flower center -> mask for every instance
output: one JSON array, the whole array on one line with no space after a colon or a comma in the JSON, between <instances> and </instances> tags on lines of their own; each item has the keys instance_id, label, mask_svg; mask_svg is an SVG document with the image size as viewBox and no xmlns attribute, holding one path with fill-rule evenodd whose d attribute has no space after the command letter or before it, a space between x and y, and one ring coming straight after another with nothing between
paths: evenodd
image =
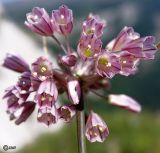
<instances>
[{"instance_id":1,"label":"flower center","mask_svg":"<svg viewBox=\"0 0 160 153\"><path fill-rule=\"evenodd\" d=\"M84 50L84 55L87 57L91 57L93 53L92 52L91 48L88 47L88 48Z\"/></svg>"},{"instance_id":2,"label":"flower center","mask_svg":"<svg viewBox=\"0 0 160 153\"><path fill-rule=\"evenodd\" d=\"M97 127L100 132L104 132L105 128L101 127L103 126L98 125Z\"/></svg>"},{"instance_id":3,"label":"flower center","mask_svg":"<svg viewBox=\"0 0 160 153\"><path fill-rule=\"evenodd\" d=\"M70 119L70 114L69 110L65 109L62 109L62 113L63 111L62 116L66 119Z\"/></svg>"},{"instance_id":4,"label":"flower center","mask_svg":"<svg viewBox=\"0 0 160 153\"><path fill-rule=\"evenodd\" d=\"M65 17L63 14L61 14L59 20L59 24L61 25L65 25L66 24Z\"/></svg>"},{"instance_id":5,"label":"flower center","mask_svg":"<svg viewBox=\"0 0 160 153\"><path fill-rule=\"evenodd\" d=\"M87 32L88 35L93 34L94 34L95 29L94 31L94 29L89 29Z\"/></svg>"},{"instance_id":6,"label":"flower center","mask_svg":"<svg viewBox=\"0 0 160 153\"><path fill-rule=\"evenodd\" d=\"M45 73L47 70L47 66L43 65L42 65L40 69L41 74L42 73Z\"/></svg>"},{"instance_id":7,"label":"flower center","mask_svg":"<svg viewBox=\"0 0 160 153\"><path fill-rule=\"evenodd\" d=\"M101 57L98 62L98 64L103 65L109 67L111 67L111 63L106 59L108 58L102 57Z\"/></svg>"}]
</instances>

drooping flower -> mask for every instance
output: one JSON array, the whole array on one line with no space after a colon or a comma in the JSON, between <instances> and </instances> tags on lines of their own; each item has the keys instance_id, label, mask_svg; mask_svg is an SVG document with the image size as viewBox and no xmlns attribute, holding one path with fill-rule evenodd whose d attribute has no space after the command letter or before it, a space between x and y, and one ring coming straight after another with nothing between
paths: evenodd
<instances>
[{"instance_id":1,"label":"drooping flower","mask_svg":"<svg viewBox=\"0 0 160 153\"><path fill-rule=\"evenodd\" d=\"M33 91L37 91L42 81L37 78L36 78L33 76L31 76L31 88Z\"/></svg>"},{"instance_id":2,"label":"drooping flower","mask_svg":"<svg viewBox=\"0 0 160 153\"><path fill-rule=\"evenodd\" d=\"M107 51L102 51L104 52L100 54L97 59L96 64L96 71L99 75L109 77L107 78L112 78L114 75L119 73L121 68L118 56L115 54L111 53Z\"/></svg>"},{"instance_id":3,"label":"drooping flower","mask_svg":"<svg viewBox=\"0 0 160 153\"><path fill-rule=\"evenodd\" d=\"M127 51L123 51L125 52L120 53L120 57L119 57L120 59L121 69L119 73L122 75L127 76L129 76L131 74L135 74L137 71L137 65L138 65L140 60L137 58L136 58L128 52Z\"/></svg>"},{"instance_id":4,"label":"drooping flower","mask_svg":"<svg viewBox=\"0 0 160 153\"><path fill-rule=\"evenodd\" d=\"M24 103L19 107L19 109L14 113L15 123L15 124L19 125L20 124L23 122L25 122L27 120L34 110L36 105L35 102L32 102L28 101Z\"/></svg>"},{"instance_id":5,"label":"drooping flower","mask_svg":"<svg viewBox=\"0 0 160 153\"><path fill-rule=\"evenodd\" d=\"M142 39L138 33L134 32L133 28L129 27L124 27L118 35L117 38L116 38L109 43L106 48L111 51L117 52L118 51L126 51L130 53L131 55L136 57L136 58L153 59L155 54L157 50L155 43L155 38L151 36L142 37Z\"/></svg>"},{"instance_id":6,"label":"drooping flower","mask_svg":"<svg viewBox=\"0 0 160 153\"><path fill-rule=\"evenodd\" d=\"M26 72L22 73L22 74L19 79L17 83L17 87L19 90L21 94L25 94L30 92L32 90L31 87L31 73L29 72Z\"/></svg>"},{"instance_id":7,"label":"drooping flower","mask_svg":"<svg viewBox=\"0 0 160 153\"><path fill-rule=\"evenodd\" d=\"M68 54L68 55L61 56L59 59L59 62L65 66L71 67L75 65L77 61L77 59L76 55L72 54Z\"/></svg>"},{"instance_id":8,"label":"drooping flower","mask_svg":"<svg viewBox=\"0 0 160 153\"><path fill-rule=\"evenodd\" d=\"M83 23L83 28L82 26L83 30L83 34L86 35L90 35L90 34L92 35L93 34L97 37L101 37L103 33L103 31L106 25L105 21L100 18L99 16L90 14L87 19L87 21L86 19Z\"/></svg>"},{"instance_id":9,"label":"drooping flower","mask_svg":"<svg viewBox=\"0 0 160 153\"><path fill-rule=\"evenodd\" d=\"M54 81L52 80L46 80L44 81L40 84L40 85L35 98L37 102L39 107L41 108L43 107L47 107L51 108L55 103L58 97L58 91Z\"/></svg>"},{"instance_id":10,"label":"drooping flower","mask_svg":"<svg viewBox=\"0 0 160 153\"><path fill-rule=\"evenodd\" d=\"M54 124L58 121L59 115L58 117L58 113L55 105L53 105L52 108L48 108L48 107L41 108L38 110L38 114L37 119L38 121L43 123L47 125L48 126L52 124Z\"/></svg>"},{"instance_id":11,"label":"drooping flower","mask_svg":"<svg viewBox=\"0 0 160 153\"><path fill-rule=\"evenodd\" d=\"M69 82L68 80L67 86L69 99L71 100L73 104L79 104L80 97L81 93L80 85L78 80L70 80Z\"/></svg>"},{"instance_id":12,"label":"drooping flower","mask_svg":"<svg viewBox=\"0 0 160 153\"><path fill-rule=\"evenodd\" d=\"M3 99L7 99L7 104L8 102L10 106L10 102L12 105L12 103L16 103L20 104L24 103L27 98L28 98L29 94L30 93L21 93L21 89L20 91L18 87L17 89L17 86L12 86L10 87L5 90L5 95L4 93Z\"/></svg>"},{"instance_id":13,"label":"drooping flower","mask_svg":"<svg viewBox=\"0 0 160 153\"><path fill-rule=\"evenodd\" d=\"M137 43L133 41L136 40L141 37L140 36L138 33L134 32L133 28L129 27L124 27L120 32L117 37L108 44L106 48L111 51L126 51L130 52L135 55L140 56L141 52L139 51L141 51L142 43L140 42Z\"/></svg>"},{"instance_id":14,"label":"drooping flower","mask_svg":"<svg viewBox=\"0 0 160 153\"><path fill-rule=\"evenodd\" d=\"M32 73L33 77L40 79L42 81L46 80L47 78L51 78L53 74L52 63L45 57L40 57L33 63L32 64Z\"/></svg>"},{"instance_id":15,"label":"drooping flower","mask_svg":"<svg viewBox=\"0 0 160 153\"><path fill-rule=\"evenodd\" d=\"M17 125L19 123L20 124L22 120L27 119L27 115L26 114L25 118L22 119L21 117L16 115L16 114L22 107L26 107L25 102L26 104L26 99L27 99L29 95L28 93L26 94L21 94L19 90L18 91L17 86L12 86L8 88L5 91L5 96L4 94L3 98L6 99L7 103L7 112L10 116L10 120L17 119L16 122ZM22 112L23 114L23 110L21 113L19 113L20 116ZM29 111L28 113L28 118L29 116Z\"/></svg>"},{"instance_id":16,"label":"drooping flower","mask_svg":"<svg viewBox=\"0 0 160 153\"><path fill-rule=\"evenodd\" d=\"M87 138L90 142L94 142L98 141L99 142L103 142L109 134L109 132L108 128L106 124L101 118L99 115L93 112L91 112L87 120L85 132L85 134Z\"/></svg>"},{"instance_id":17,"label":"drooping flower","mask_svg":"<svg viewBox=\"0 0 160 153\"><path fill-rule=\"evenodd\" d=\"M79 42L78 46L77 51L82 59L86 60L86 59L95 57L95 56L101 52L102 44L102 42L100 38L96 38L93 34L91 35L82 35Z\"/></svg>"},{"instance_id":18,"label":"drooping flower","mask_svg":"<svg viewBox=\"0 0 160 153\"><path fill-rule=\"evenodd\" d=\"M155 44L155 37L151 36L146 36L148 37L144 37L143 45L143 49L142 52L143 50L143 55L144 59L154 59L156 51L157 51L157 48Z\"/></svg>"},{"instance_id":19,"label":"drooping flower","mask_svg":"<svg viewBox=\"0 0 160 153\"><path fill-rule=\"evenodd\" d=\"M70 122L73 117L74 117L76 113L76 109L75 109L74 105L64 105L62 106L58 109L60 118L64 120L66 122Z\"/></svg>"},{"instance_id":20,"label":"drooping flower","mask_svg":"<svg viewBox=\"0 0 160 153\"><path fill-rule=\"evenodd\" d=\"M44 8L35 7L31 10L33 11L31 12L26 15L27 21L25 21L25 25L32 31L43 36L52 36L54 32L54 29L51 23L51 20L48 14Z\"/></svg>"},{"instance_id":21,"label":"drooping flower","mask_svg":"<svg viewBox=\"0 0 160 153\"><path fill-rule=\"evenodd\" d=\"M114 94L110 94L112 95L109 95L109 102L110 104L124 108L133 112L137 112L137 113L141 111L141 107L139 103L132 98L126 95L122 94L118 95Z\"/></svg>"},{"instance_id":22,"label":"drooping flower","mask_svg":"<svg viewBox=\"0 0 160 153\"><path fill-rule=\"evenodd\" d=\"M71 33L73 26L73 15L72 10L71 10L65 5L61 5L63 6L60 6L58 10L53 10L52 15L52 20L51 20L54 27L56 26L58 32L64 35L66 35L70 33Z\"/></svg>"},{"instance_id":23,"label":"drooping flower","mask_svg":"<svg viewBox=\"0 0 160 153\"><path fill-rule=\"evenodd\" d=\"M27 63L23 58L18 55L16 55L8 53L4 61L3 66L11 70L22 73L26 71L30 71L29 65Z\"/></svg>"}]
</instances>

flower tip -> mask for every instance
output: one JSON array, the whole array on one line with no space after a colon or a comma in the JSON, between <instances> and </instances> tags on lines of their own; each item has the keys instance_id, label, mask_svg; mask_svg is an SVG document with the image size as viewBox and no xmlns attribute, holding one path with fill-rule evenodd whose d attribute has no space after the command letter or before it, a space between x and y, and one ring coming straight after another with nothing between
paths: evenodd
<instances>
[{"instance_id":1,"label":"flower tip","mask_svg":"<svg viewBox=\"0 0 160 153\"><path fill-rule=\"evenodd\" d=\"M116 106L126 109L132 112L137 113L141 112L141 108L142 110L141 106L137 101L130 97L126 95L122 94L118 95L114 94L110 94L112 95L109 95L109 103Z\"/></svg>"}]
</instances>

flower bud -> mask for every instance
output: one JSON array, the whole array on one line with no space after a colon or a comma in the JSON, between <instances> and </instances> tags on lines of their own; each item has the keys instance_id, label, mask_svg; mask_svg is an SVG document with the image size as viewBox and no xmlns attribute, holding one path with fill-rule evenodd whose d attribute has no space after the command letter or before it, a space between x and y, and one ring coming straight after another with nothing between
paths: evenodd
<instances>
[{"instance_id":1,"label":"flower bud","mask_svg":"<svg viewBox=\"0 0 160 153\"><path fill-rule=\"evenodd\" d=\"M71 67L75 65L77 61L77 57L73 54L68 54L70 55L65 55L59 58L59 62L63 64L65 66Z\"/></svg>"},{"instance_id":2,"label":"flower bud","mask_svg":"<svg viewBox=\"0 0 160 153\"><path fill-rule=\"evenodd\" d=\"M74 104L79 104L80 96L81 94L80 85L78 81L79 80L72 80L68 81L67 85L69 98L72 102Z\"/></svg>"},{"instance_id":3,"label":"flower bud","mask_svg":"<svg viewBox=\"0 0 160 153\"><path fill-rule=\"evenodd\" d=\"M18 55L10 54L8 53L4 61L3 66L14 71L22 73L26 71L30 71L29 66L25 60L19 56Z\"/></svg>"},{"instance_id":4,"label":"flower bud","mask_svg":"<svg viewBox=\"0 0 160 153\"><path fill-rule=\"evenodd\" d=\"M132 98L126 95L122 94L118 95L113 94L109 95L109 103L113 105L118 106L131 111L134 112L138 113L139 112L141 111L141 107L139 103Z\"/></svg>"}]
</instances>

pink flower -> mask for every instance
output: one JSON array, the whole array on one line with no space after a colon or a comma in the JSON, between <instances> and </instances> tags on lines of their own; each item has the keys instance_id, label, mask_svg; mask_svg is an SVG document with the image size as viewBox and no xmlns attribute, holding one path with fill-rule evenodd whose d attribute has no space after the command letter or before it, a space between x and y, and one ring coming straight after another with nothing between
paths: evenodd
<instances>
[{"instance_id":1,"label":"pink flower","mask_svg":"<svg viewBox=\"0 0 160 153\"><path fill-rule=\"evenodd\" d=\"M137 39L141 37L140 36L138 33L134 32L133 28L129 27L124 27L120 32L117 37L113 40L107 45L107 49L111 51L127 51L139 57L143 56L142 55L141 50L143 44L141 43L143 42L136 42Z\"/></svg>"},{"instance_id":2,"label":"pink flower","mask_svg":"<svg viewBox=\"0 0 160 153\"><path fill-rule=\"evenodd\" d=\"M52 23L53 27L56 27L58 32L62 34L66 35L70 33L71 33L73 26L73 15L72 10L71 10L65 5L61 5L63 6L60 6L58 10L54 10L52 13Z\"/></svg>"},{"instance_id":3,"label":"pink flower","mask_svg":"<svg viewBox=\"0 0 160 153\"><path fill-rule=\"evenodd\" d=\"M151 36L146 36L148 37L144 37L143 46L143 52L142 50L144 59L154 59L155 54L157 50L157 48L155 44L155 37Z\"/></svg>"},{"instance_id":4,"label":"pink flower","mask_svg":"<svg viewBox=\"0 0 160 153\"><path fill-rule=\"evenodd\" d=\"M129 76L131 74L135 74L137 71L137 65L138 65L140 60L136 58L128 52L127 51L123 51L125 52L120 53L120 61L121 67L120 74L125 76Z\"/></svg>"},{"instance_id":5,"label":"pink flower","mask_svg":"<svg viewBox=\"0 0 160 153\"><path fill-rule=\"evenodd\" d=\"M83 28L82 26L83 30L83 34L86 35L94 34L96 37L101 37L103 33L104 28L106 25L105 21L101 19L100 18L99 16L95 16L91 14L90 14L87 19L87 20L83 22Z\"/></svg>"},{"instance_id":6,"label":"pink flower","mask_svg":"<svg viewBox=\"0 0 160 153\"><path fill-rule=\"evenodd\" d=\"M59 59L60 64L63 64L65 66L71 67L75 65L77 61L77 58L75 54L69 54L67 55L61 56Z\"/></svg>"},{"instance_id":7,"label":"pink flower","mask_svg":"<svg viewBox=\"0 0 160 153\"><path fill-rule=\"evenodd\" d=\"M112 78L114 75L119 73L120 71L120 67L121 69L120 65L119 58L117 55L112 53L108 51L102 51L104 52L100 54L97 59L96 64L96 71L99 75L109 77L107 78Z\"/></svg>"},{"instance_id":8,"label":"pink flower","mask_svg":"<svg viewBox=\"0 0 160 153\"><path fill-rule=\"evenodd\" d=\"M70 80L69 82L68 80L67 86L69 99L71 100L73 104L79 104L80 97L81 93L80 85L78 81L79 80Z\"/></svg>"},{"instance_id":9,"label":"pink flower","mask_svg":"<svg viewBox=\"0 0 160 153\"><path fill-rule=\"evenodd\" d=\"M105 122L101 119L99 115L93 112L91 112L87 120L85 132L85 134L87 138L90 142L94 142L98 141L99 142L103 142L109 134L109 131L107 126Z\"/></svg>"},{"instance_id":10,"label":"pink flower","mask_svg":"<svg viewBox=\"0 0 160 153\"><path fill-rule=\"evenodd\" d=\"M23 103L20 107L14 114L14 116L16 120L15 119L15 124L19 125L20 124L23 122L25 122L27 120L34 110L36 105L35 104L34 102L30 102L26 101L28 102Z\"/></svg>"},{"instance_id":11,"label":"pink flower","mask_svg":"<svg viewBox=\"0 0 160 153\"><path fill-rule=\"evenodd\" d=\"M54 106L51 108L46 107L42 108L39 109L38 112L37 120L40 122L41 122L47 125L48 126L52 124L58 123L57 122L59 117L58 114L56 107L57 106L52 105Z\"/></svg>"},{"instance_id":12,"label":"pink flower","mask_svg":"<svg viewBox=\"0 0 160 153\"><path fill-rule=\"evenodd\" d=\"M20 56L8 53L4 61L3 66L14 71L19 72L21 73L26 71L30 71L29 66L25 60L21 57Z\"/></svg>"},{"instance_id":13,"label":"pink flower","mask_svg":"<svg viewBox=\"0 0 160 153\"><path fill-rule=\"evenodd\" d=\"M151 36L148 36L140 38L140 35L138 33L134 32L133 28L129 27L124 27L118 35L116 39L112 40L107 46L107 49L111 51L117 52L118 51L125 51L129 52L129 53L137 58L152 59L154 58L154 54L156 53L157 49L154 43L155 43L155 38Z\"/></svg>"},{"instance_id":14,"label":"pink flower","mask_svg":"<svg viewBox=\"0 0 160 153\"><path fill-rule=\"evenodd\" d=\"M66 122L70 122L73 117L75 116L76 112L75 106L73 105L66 105L62 106L58 109L60 118L64 120Z\"/></svg>"},{"instance_id":15,"label":"pink flower","mask_svg":"<svg viewBox=\"0 0 160 153\"><path fill-rule=\"evenodd\" d=\"M43 36L52 36L54 31L54 28L53 30L49 15L48 14L44 8L42 8L36 7L32 9L32 12L31 12L26 15L27 19L27 21L25 21L25 25L33 32L34 32Z\"/></svg>"},{"instance_id":16,"label":"pink flower","mask_svg":"<svg viewBox=\"0 0 160 153\"><path fill-rule=\"evenodd\" d=\"M10 116L10 120L11 120L15 119L15 123L18 124L22 123L24 121L30 116L34 109L35 105L35 103L33 102L26 102L27 97L28 99L29 94L21 94L19 90L18 90L16 86L13 86L11 87L7 89L6 88L6 92L4 96L2 97L5 98L7 101L7 112Z\"/></svg>"},{"instance_id":17,"label":"pink flower","mask_svg":"<svg viewBox=\"0 0 160 153\"><path fill-rule=\"evenodd\" d=\"M20 91L21 94L25 94L30 92L32 90L31 87L31 73L29 72L26 72L22 73L22 74L19 79L17 83L17 86Z\"/></svg>"},{"instance_id":18,"label":"pink flower","mask_svg":"<svg viewBox=\"0 0 160 153\"><path fill-rule=\"evenodd\" d=\"M138 103L137 101L136 101L132 98L126 95L122 94L118 95L112 94L110 95L109 96L109 102L110 104L124 108L133 112L137 112L137 113L141 111L141 107Z\"/></svg>"},{"instance_id":19,"label":"pink flower","mask_svg":"<svg viewBox=\"0 0 160 153\"><path fill-rule=\"evenodd\" d=\"M39 87L39 85L40 85L42 81L37 78L36 78L33 76L31 76L31 88L33 91L37 91Z\"/></svg>"},{"instance_id":20,"label":"pink flower","mask_svg":"<svg viewBox=\"0 0 160 153\"><path fill-rule=\"evenodd\" d=\"M16 86L12 86L10 87L5 90L5 95L4 93L3 99L7 99L7 103L10 105L10 104L15 103L21 104L25 102L29 95L28 91L27 93L25 92L26 93L21 92L21 90Z\"/></svg>"},{"instance_id":21,"label":"pink flower","mask_svg":"<svg viewBox=\"0 0 160 153\"><path fill-rule=\"evenodd\" d=\"M35 98L38 103L38 104L40 108L44 107L48 107L51 108L56 101L58 97L58 91L54 81L52 80L46 80L44 81L40 84L40 85Z\"/></svg>"},{"instance_id":22,"label":"pink flower","mask_svg":"<svg viewBox=\"0 0 160 153\"><path fill-rule=\"evenodd\" d=\"M45 57L40 57L33 63L32 64L32 76L41 80L42 81L46 80L48 78L52 78L53 74L52 63Z\"/></svg>"},{"instance_id":23,"label":"pink flower","mask_svg":"<svg viewBox=\"0 0 160 153\"><path fill-rule=\"evenodd\" d=\"M101 39L97 38L92 34L93 35L82 35L79 42L77 51L78 51L79 54L81 58L85 60L89 58L93 58L94 57L101 52L102 44L102 43Z\"/></svg>"}]
</instances>

